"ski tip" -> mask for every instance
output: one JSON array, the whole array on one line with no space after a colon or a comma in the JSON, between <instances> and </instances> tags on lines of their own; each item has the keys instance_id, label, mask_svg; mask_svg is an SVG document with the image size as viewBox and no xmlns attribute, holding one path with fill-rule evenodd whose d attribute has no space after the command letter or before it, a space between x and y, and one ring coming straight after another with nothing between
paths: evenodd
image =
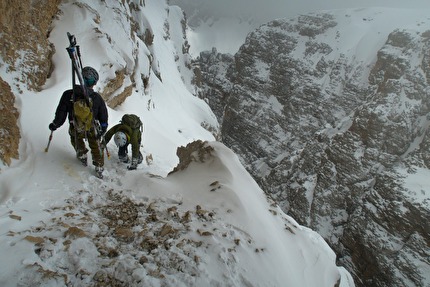
<instances>
[{"instance_id":1,"label":"ski tip","mask_svg":"<svg viewBox=\"0 0 430 287\"><path fill-rule=\"evenodd\" d=\"M74 35L73 35L69 32L67 32L67 34L70 44L71 47L76 46L76 39Z\"/></svg>"}]
</instances>

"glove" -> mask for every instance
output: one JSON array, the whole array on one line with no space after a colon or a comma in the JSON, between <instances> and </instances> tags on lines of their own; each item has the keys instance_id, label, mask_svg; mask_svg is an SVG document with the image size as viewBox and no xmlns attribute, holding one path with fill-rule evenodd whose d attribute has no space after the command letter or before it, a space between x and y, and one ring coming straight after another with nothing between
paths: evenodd
<instances>
[{"instance_id":1,"label":"glove","mask_svg":"<svg viewBox=\"0 0 430 287\"><path fill-rule=\"evenodd\" d=\"M101 127L101 135L104 135L106 133L107 129L107 124L102 124Z\"/></svg>"},{"instance_id":2,"label":"glove","mask_svg":"<svg viewBox=\"0 0 430 287\"><path fill-rule=\"evenodd\" d=\"M99 139L101 139L106 132L108 124L107 126L107 123L102 123L100 126L100 128L98 132L97 137Z\"/></svg>"},{"instance_id":3,"label":"glove","mask_svg":"<svg viewBox=\"0 0 430 287\"><path fill-rule=\"evenodd\" d=\"M57 128L57 127L53 122L49 124L49 128L51 131L55 131Z\"/></svg>"},{"instance_id":4,"label":"glove","mask_svg":"<svg viewBox=\"0 0 430 287\"><path fill-rule=\"evenodd\" d=\"M133 158L131 163L132 164L128 166L127 169L130 170L135 170L137 167L138 163L138 159L134 158Z\"/></svg>"}]
</instances>

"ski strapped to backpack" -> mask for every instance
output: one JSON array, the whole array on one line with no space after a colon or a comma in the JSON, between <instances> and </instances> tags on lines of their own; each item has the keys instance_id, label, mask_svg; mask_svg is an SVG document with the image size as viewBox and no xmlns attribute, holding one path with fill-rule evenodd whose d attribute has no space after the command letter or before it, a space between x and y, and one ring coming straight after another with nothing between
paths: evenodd
<instances>
[{"instance_id":1,"label":"ski strapped to backpack","mask_svg":"<svg viewBox=\"0 0 430 287\"><path fill-rule=\"evenodd\" d=\"M80 122L75 129L75 137L77 136L77 132L86 132L93 128L94 135L97 135L97 131L95 121L93 117L92 110L92 102L90 98L89 92L84 82L82 71L82 65L80 49L79 45L77 43L75 36L67 32L67 34L69 41L70 46L66 48L72 63L72 77L73 99L73 121L77 123L76 119L79 118ZM77 93L75 83L77 75L84 97L84 99L78 100L76 96ZM100 154L103 156L102 146L98 138L97 143L99 148Z\"/></svg>"},{"instance_id":2,"label":"ski strapped to backpack","mask_svg":"<svg viewBox=\"0 0 430 287\"><path fill-rule=\"evenodd\" d=\"M75 44L77 44L75 36L67 32L67 34L69 41L70 45L65 49L67 50L72 63L72 76L73 80L72 85L74 92L74 97L75 95L75 75L79 76L78 77L78 80L82 88L85 99L86 100L88 105L89 105L90 100L87 87L85 86L82 73L82 64L80 50L80 46ZM72 99L76 101L76 98Z\"/></svg>"}]
</instances>

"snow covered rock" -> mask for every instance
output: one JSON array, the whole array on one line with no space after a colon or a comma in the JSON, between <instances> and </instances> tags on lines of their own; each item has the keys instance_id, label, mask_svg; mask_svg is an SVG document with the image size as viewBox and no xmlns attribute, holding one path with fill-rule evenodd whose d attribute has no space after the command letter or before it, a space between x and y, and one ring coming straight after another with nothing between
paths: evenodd
<instances>
[{"instance_id":1,"label":"snow covered rock","mask_svg":"<svg viewBox=\"0 0 430 287\"><path fill-rule=\"evenodd\" d=\"M270 201L243 167L234 153L213 138L218 128L215 117L206 103L193 94L192 77L184 34L183 11L160 0L100 1L61 1L55 19L48 17L52 30L43 30L55 49L52 55L52 73L36 93L25 82L15 81L26 77L25 72L36 66L19 65L10 70L4 61L0 65L1 75L11 88L20 113L18 124L22 136L19 146L20 157L0 172L0 286L228 286L354 286L351 276L344 268L337 266L334 252L317 233L299 225ZM131 172L118 159L114 142L107 143L112 157L106 160L103 181L93 175L93 167L84 167L76 159L66 125L56 131L48 154L43 149L50 133L48 126L63 91L71 86L70 63L65 48L67 42L66 31L75 34L82 48L84 65L94 66L99 72L98 91L109 91L116 100L109 97L109 125L118 122L124 113L136 113L143 119L145 126L141 150L148 160ZM43 18L45 9L31 11ZM175 165L181 168L168 175ZM178 154L180 159L175 154L178 146L183 147ZM32 55L27 49L21 55Z\"/></svg>"},{"instance_id":2,"label":"snow covered rock","mask_svg":"<svg viewBox=\"0 0 430 287\"><path fill-rule=\"evenodd\" d=\"M275 20L250 33L234 58L212 66L204 52L199 60L209 82L201 86L214 109L222 111L222 137L225 144L233 149L262 188L282 206L283 210L304 224L319 232L337 252L339 262L353 273L357 286L426 286L430 284L429 222L430 204L429 184L419 178L430 176L429 153L429 45L429 20L425 12L382 9L357 9L305 15L293 19ZM220 67L225 67L221 73L227 77L213 85ZM224 59L212 50L211 59ZM218 103L225 103L221 109ZM418 179L416 185L410 184Z\"/></svg>"}]
</instances>

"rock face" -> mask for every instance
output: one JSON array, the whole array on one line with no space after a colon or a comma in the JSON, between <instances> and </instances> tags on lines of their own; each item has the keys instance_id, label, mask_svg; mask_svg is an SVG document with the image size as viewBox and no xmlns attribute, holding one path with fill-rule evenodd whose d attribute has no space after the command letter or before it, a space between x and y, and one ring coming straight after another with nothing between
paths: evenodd
<instances>
[{"instance_id":1,"label":"rock face","mask_svg":"<svg viewBox=\"0 0 430 287\"><path fill-rule=\"evenodd\" d=\"M229 69L234 62L233 56L228 54L221 54L217 52L216 48L213 48L211 52L202 52L198 60L198 67L195 71L197 82L199 97L207 99L212 110L216 116L220 124L222 123L223 116L228 97L228 93L226 91L231 91L231 83L225 79L231 77L230 72L233 72Z\"/></svg>"},{"instance_id":2,"label":"rock face","mask_svg":"<svg viewBox=\"0 0 430 287\"><path fill-rule=\"evenodd\" d=\"M1 55L3 60L10 70L18 70L23 71L19 78L15 79L18 82L24 83L29 90L39 90L49 76L52 69L51 57L54 51L54 47L50 43L48 39L51 23L57 12L60 0L51 1L47 0L37 1L12 1L0 0L0 8L2 12L2 19L0 23L2 32L1 36L2 46Z\"/></svg>"},{"instance_id":3,"label":"rock face","mask_svg":"<svg viewBox=\"0 0 430 287\"><path fill-rule=\"evenodd\" d=\"M430 133L428 129L430 122L429 82L430 78L430 32L418 25L413 29L400 29L378 30L379 25L391 17L389 11L361 10L307 15L293 19L272 21L249 34L244 44L233 58L220 55L215 51L202 53L198 61L202 77L201 96L206 97L222 124L222 138L225 143L241 156L243 163L267 193L301 224L306 225L320 233L338 254L338 261L354 275L357 286L430 286L430 209L429 190L416 191L407 184L419 172L430 176ZM382 43L373 50L361 43L371 39L376 43L376 37Z\"/></svg>"},{"instance_id":4,"label":"rock face","mask_svg":"<svg viewBox=\"0 0 430 287\"><path fill-rule=\"evenodd\" d=\"M12 158L18 159L18 148L20 137L20 132L17 123L18 117L19 115L17 110L14 106L15 98L8 83L4 81L0 77L0 158L4 164L10 165Z\"/></svg>"},{"instance_id":5,"label":"rock face","mask_svg":"<svg viewBox=\"0 0 430 287\"><path fill-rule=\"evenodd\" d=\"M1 145L0 156L0 160L5 164L9 165L12 158L18 159L18 148L20 136L20 131L18 127L18 122L19 115L17 110L14 106L15 100L15 96L12 91L12 85L16 90L21 91L20 85L23 85L30 90L38 91L45 82L51 73L52 67L51 57L54 51L53 46L49 43L48 38L50 31L50 24L58 9L59 0L51 1L46 0L38 1L12 1L0 0L0 10L2 14L0 24L0 28L1 32L0 37L2 45L0 53L3 62L6 67L7 71L22 71L12 82L0 75L1 91L0 141Z\"/></svg>"}]
</instances>

